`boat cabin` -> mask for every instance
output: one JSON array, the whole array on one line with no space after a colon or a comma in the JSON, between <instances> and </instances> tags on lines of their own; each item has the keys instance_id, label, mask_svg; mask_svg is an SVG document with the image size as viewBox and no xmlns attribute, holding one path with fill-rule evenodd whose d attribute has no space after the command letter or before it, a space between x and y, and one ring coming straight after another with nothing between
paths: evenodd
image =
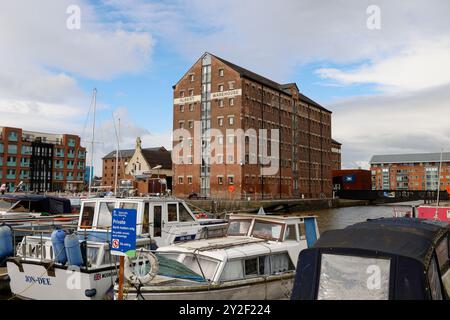
<instances>
[{"instance_id":1,"label":"boat cabin","mask_svg":"<svg viewBox=\"0 0 450 320\"><path fill-rule=\"evenodd\" d=\"M126 209L137 209L137 226L136 233L138 237L145 238L150 238L154 240L158 246L181 241L193 240L200 237L199 233L203 228L202 222L197 220L194 215L185 202L174 198L102 198L82 200L78 229L79 233L82 234L87 231L107 234L111 231L112 217L112 212L115 208ZM209 221L205 220L205 226ZM222 222L218 220L214 223Z\"/></svg>"},{"instance_id":2,"label":"boat cabin","mask_svg":"<svg viewBox=\"0 0 450 320\"><path fill-rule=\"evenodd\" d=\"M225 281L234 281L249 278L266 276L295 271L295 262L301 250L307 248L309 243L313 244L319 235L315 216L303 217L263 216L244 214L231 214L229 219L226 237L185 242L175 245L159 248L157 254L178 262L186 266L209 282L219 283Z\"/></svg>"},{"instance_id":3,"label":"boat cabin","mask_svg":"<svg viewBox=\"0 0 450 320\"><path fill-rule=\"evenodd\" d=\"M450 298L450 281L449 240L450 225L439 221L410 218L382 218L359 223L340 230L326 231L313 247L302 251L298 260L297 273L291 299L296 300L415 300L438 300Z\"/></svg>"}]
</instances>

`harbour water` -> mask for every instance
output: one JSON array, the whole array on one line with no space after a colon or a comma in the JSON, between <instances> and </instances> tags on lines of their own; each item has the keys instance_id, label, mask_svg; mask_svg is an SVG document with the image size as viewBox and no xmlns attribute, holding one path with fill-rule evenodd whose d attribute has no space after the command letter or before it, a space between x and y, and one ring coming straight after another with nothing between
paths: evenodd
<instances>
[{"instance_id":1,"label":"harbour water","mask_svg":"<svg viewBox=\"0 0 450 320\"><path fill-rule=\"evenodd\" d=\"M400 206L404 207L409 206L413 203L403 203L396 205L396 204L377 206L367 206L351 207L331 209L322 210L306 212L308 214L313 214L317 216L318 225L320 233L322 233L329 230L345 228L346 226L365 221L368 219L372 219L384 217L393 217L394 213L394 209ZM9 298L11 296L0 292L0 300L4 300ZM291 214L295 215L305 215L305 212L300 212Z\"/></svg>"}]
</instances>

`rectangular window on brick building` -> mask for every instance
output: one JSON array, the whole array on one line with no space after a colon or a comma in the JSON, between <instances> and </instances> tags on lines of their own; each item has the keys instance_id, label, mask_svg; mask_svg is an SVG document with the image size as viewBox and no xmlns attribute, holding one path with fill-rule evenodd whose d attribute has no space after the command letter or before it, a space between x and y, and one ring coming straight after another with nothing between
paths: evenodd
<instances>
[{"instance_id":1,"label":"rectangular window on brick building","mask_svg":"<svg viewBox=\"0 0 450 320\"><path fill-rule=\"evenodd\" d=\"M229 124L230 125L234 125L235 119L233 116L231 116L228 118Z\"/></svg>"},{"instance_id":2,"label":"rectangular window on brick building","mask_svg":"<svg viewBox=\"0 0 450 320\"><path fill-rule=\"evenodd\" d=\"M223 92L224 88L224 86L223 85L219 85L218 87L218 91L221 92Z\"/></svg>"},{"instance_id":3,"label":"rectangular window on brick building","mask_svg":"<svg viewBox=\"0 0 450 320\"><path fill-rule=\"evenodd\" d=\"M218 183L219 185L223 185L223 176L219 176L217 177L218 179Z\"/></svg>"},{"instance_id":4,"label":"rectangular window on brick building","mask_svg":"<svg viewBox=\"0 0 450 320\"><path fill-rule=\"evenodd\" d=\"M184 177L180 176L178 178L178 184L183 184L183 178Z\"/></svg>"},{"instance_id":5,"label":"rectangular window on brick building","mask_svg":"<svg viewBox=\"0 0 450 320\"><path fill-rule=\"evenodd\" d=\"M234 106L234 98L230 98L229 100L229 104L230 106Z\"/></svg>"},{"instance_id":6,"label":"rectangular window on brick building","mask_svg":"<svg viewBox=\"0 0 450 320\"><path fill-rule=\"evenodd\" d=\"M219 76L222 77L224 76L224 69L219 69Z\"/></svg>"},{"instance_id":7,"label":"rectangular window on brick building","mask_svg":"<svg viewBox=\"0 0 450 320\"><path fill-rule=\"evenodd\" d=\"M188 124L189 122L189 127L190 129L194 128L194 121L189 121Z\"/></svg>"},{"instance_id":8,"label":"rectangular window on brick building","mask_svg":"<svg viewBox=\"0 0 450 320\"><path fill-rule=\"evenodd\" d=\"M229 185L233 185L234 183L234 176L230 175L228 177L228 183Z\"/></svg>"},{"instance_id":9,"label":"rectangular window on brick building","mask_svg":"<svg viewBox=\"0 0 450 320\"><path fill-rule=\"evenodd\" d=\"M184 105L179 105L179 112L184 112Z\"/></svg>"},{"instance_id":10,"label":"rectangular window on brick building","mask_svg":"<svg viewBox=\"0 0 450 320\"><path fill-rule=\"evenodd\" d=\"M191 89L189 91L189 96L194 96L194 91L195 90Z\"/></svg>"},{"instance_id":11,"label":"rectangular window on brick building","mask_svg":"<svg viewBox=\"0 0 450 320\"><path fill-rule=\"evenodd\" d=\"M192 112L194 111L194 105L193 104L189 104L189 111Z\"/></svg>"},{"instance_id":12,"label":"rectangular window on brick building","mask_svg":"<svg viewBox=\"0 0 450 320\"><path fill-rule=\"evenodd\" d=\"M220 99L218 101L218 107L223 107L224 105L223 101L224 100Z\"/></svg>"},{"instance_id":13,"label":"rectangular window on brick building","mask_svg":"<svg viewBox=\"0 0 450 320\"><path fill-rule=\"evenodd\" d=\"M190 82L194 82L194 74L190 74L192 75L189 75L189 78Z\"/></svg>"},{"instance_id":14,"label":"rectangular window on brick building","mask_svg":"<svg viewBox=\"0 0 450 320\"><path fill-rule=\"evenodd\" d=\"M188 180L188 184L192 184L193 183L193 179L192 176L188 176L187 178Z\"/></svg>"},{"instance_id":15,"label":"rectangular window on brick building","mask_svg":"<svg viewBox=\"0 0 450 320\"><path fill-rule=\"evenodd\" d=\"M221 126L223 126L223 119L224 121L223 117L218 117L217 122L218 120L218 125Z\"/></svg>"}]
</instances>

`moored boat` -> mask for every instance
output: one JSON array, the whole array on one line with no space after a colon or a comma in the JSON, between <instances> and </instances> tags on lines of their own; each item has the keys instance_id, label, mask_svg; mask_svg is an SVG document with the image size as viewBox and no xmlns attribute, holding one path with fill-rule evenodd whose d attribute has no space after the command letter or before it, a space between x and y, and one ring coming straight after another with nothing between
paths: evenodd
<instances>
[{"instance_id":1,"label":"moored boat","mask_svg":"<svg viewBox=\"0 0 450 320\"><path fill-rule=\"evenodd\" d=\"M131 261L127 264L132 270L125 286L125 299L160 300L262 300L285 299L290 297L296 269L295 263L301 250L308 248L314 243L319 234L315 216L292 217L234 214L229 217L227 236L222 238L191 241L160 248L155 252L154 259L159 267L153 278L147 276L152 272L149 264L135 262L133 267ZM117 298L119 285L115 285L115 295Z\"/></svg>"},{"instance_id":2,"label":"moored boat","mask_svg":"<svg viewBox=\"0 0 450 320\"><path fill-rule=\"evenodd\" d=\"M51 230L35 235L24 237L16 250L16 256L7 260L7 265L11 290L14 295L26 299L57 300L71 300L102 299L107 298L107 293L114 283L116 278L118 259L110 254L109 244L113 209L117 208L137 210L136 247L141 248L154 249L159 246L190 239L198 239L205 236L221 236L226 224L221 220L213 220L214 224L208 224L209 221L199 222L184 202L174 198L97 198L82 200L78 226L75 230Z\"/></svg>"}]
</instances>

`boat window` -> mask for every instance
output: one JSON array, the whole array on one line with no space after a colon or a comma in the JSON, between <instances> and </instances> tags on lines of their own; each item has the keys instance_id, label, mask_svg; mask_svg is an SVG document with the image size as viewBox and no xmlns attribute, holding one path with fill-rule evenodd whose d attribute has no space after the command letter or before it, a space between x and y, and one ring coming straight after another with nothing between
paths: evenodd
<instances>
[{"instance_id":1,"label":"boat window","mask_svg":"<svg viewBox=\"0 0 450 320\"><path fill-rule=\"evenodd\" d=\"M119 206L120 209L136 209L136 211L138 207L138 203L133 203L121 202Z\"/></svg>"},{"instance_id":2,"label":"boat window","mask_svg":"<svg viewBox=\"0 0 450 320\"><path fill-rule=\"evenodd\" d=\"M231 220L229 223L227 233L228 236L232 236L247 235L249 229L251 224L251 220Z\"/></svg>"},{"instance_id":3,"label":"boat window","mask_svg":"<svg viewBox=\"0 0 450 320\"><path fill-rule=\"evenodd\" d=\"M178 221L177 212L177 204L169 204L167 205L168 211L168 222L176 222Z\"/></svg>"},{"instance_id":4,"label":"boat window","mask_svg":"<svg viewBox=\"0 0 450 320\"><path fill-rule=\"evenodd\" d=\"M436 247L436 253L438 260L439 267L440 269L444 268L447 263L449 259L448 239L447 237L444 237Z\"/></svg>"},{"instance_id":5,"label":"boat window","mask_svg":"<svg viewBox=\"0 0 450 320\"><path fill-rule=\"evenodd\" d=\"M244 261L245 271L245 275L248 276L258 276L258 265L257 258L253 258L251 259L247 259Z\"/></svg>"},{"instance_id":6,"label":"boat window","mask_svg":"<svg viewBox=\"0 0 450 320\"><path fill-rule=\"evenodd\" d=\"M162 206L160 205L155 205L153 210L154 218L153 228L154 232L153 236L156 237L161 237L161 233L162 215Z\"/></svg>"},{"instance_id":7,"label":"boat window","mask_svg":"<svg viewBox=\"0 0 450 320\"><path fill-rule=\"evenodd\" d=\"M299 229L298 227L299 233L299 239L302 240L306 240L306 228L304 223L299 223L298 225Z\"/></svg>"},{"instance_id":8,"label":"boat window","mask_svg":"<svg viewBox=\"0 0 450 320\"><path fill-rule=\"evenodd\" d=\"M0 200L0 210L5 211L11 207L11 203L4 200Z\"/></svg>"},{"instance_id":9,"label":"boat window","mask_svg":"<svg viewBox=\"0 0 450 320\"><path fill-rule=\"evenodd\" d=\"M149 222L150 216L149 218L150 203L145 203L144 206L144 211L142 227L142 232L143 234L150 233L149 230L150 220Z\"/></svg>"},{"instance_id":10,"label":"boat window","mask_svg":"<svg viewBox=\"0 0 450 320\"><path fill-rule=\"evenodd\" d=\"M86 254L88 265L89 266L95 265L97 261L99 249L98 247L87 247Z\"/></svg>"},{"instance_id":11,"label":"boat window","mask_svg":"<svg viewBox=\"0 0 450 320\"><path fill-rule=\"evenodd\" d=\"M277 274L295 270L295 268L288 254L286 253L282 253L280 254L274 254L270 256L271 274Z\"/></svg>"},{"instance_id":12,"label":"boat window","mask_svg":"<svg viewBox=\"0 0 450 320\"><path fill-rule=\"evenodd\" d=\"M94 202L85 202L83 206L81 221L80 228L86 228L84 229L91 228L93 224L93 223L95 208L96 203Z\"/></svg>"},{"instance_id":13,"label":"boat window","mask_svg":"<svg viewBox=\"0 0 450 320\"><path fill-rule=\"evenodd\" d=\"M433 257L429 266L428 273L428 278L431 296L432 300L441 300L443 299L442 294L440 281L439 276L438 268L435 257Z\"/></svg>"},{"instance_id":14,"label":"boat window","mask_svg":"<svg viewBox=\"0 0 450 320\"><path fill-rule=\"evenodd\" d=\"M227 262L223 270L221 277L221 281L230 281L243 279L244 272L243 271L243 265L242 260L232 260Z\"/></svg>"},{"instance_id":15,"label":"boat window","mask_svg":"<svg viewBox=\"0 0 450 320\"><path fill-rule=\"evenodd\" d=\"M295 224L291 225L288 225L286 229L285 236L285 240L297 240L296 229L296 228Z\"/></svg>"},{"instance_id":16,"label":"boat window","mask_svg":"<svg viewBox=\"0 0 450 320\"><path fill-rule=\"evenodd\" d=\"M182 222L190 222L194 221L194 219L191 215L187 209L184 204L180 204L179 207L179 221Z\"/></svg>"},{"instance_id":17,"label":"boat window","mask_svg":"<svg viewBox=\"0 0 450 320\"><path fill-rule=\"evenodd\" d=\"M198 274L203 276L207 280L212 280L215 274L218 265L218 261L214 261L200 256L186 255L182 263L191 270Z\"/></svg>"},{"instance_id":18,"label":"boat window","mask_svg":"<svg viewBox=\"0 0 450 320\"><path fill-rule=\"evenodd\" d=\"M8 211L9 212L26 213L30 212L29 207L30 207L30 203L27 201L19 201L11 207Z\"/></svg>"},{"instance_id":19,"label":"boat window","mask_svg":"<svg viewBox=\"0 0 450 320\"><path fill-rule=\"evenodd\" d=\"M112 211L113 211L115 207L115 203L114 202L110 202L106 203L107 202L101 202L100 204L98 217L97 228L98 229L108 229L111 227L112 221Z\"/></svg>"},{"instance_id":20,"label":"boat window","mask_svg":"<svg viewBox=\"0 0 450 320\"><path fill-rule=\"evenodd\" d=\"M258 257L258 267L259 275L269 275L270 273L270 258L267 256L262 256Z\"/></svg>"},{"instance_id":21,"label":"boat window","mask_svg":"<svg viewBox=\"0 0 450 320\"><path fill-rule=\"evenodd\" d=\"M271 222L261 221L255 221L254 228L253 226L252 236L259 238L274 240L280 240L281 235L283 227L283 225Z\"/></svg>"},{"instance_id":22,"label":"boat window","mask_svg":"<svg viewBox=\"0 0 450 320\"><path fill-rule=\"evenodd\" d=\"M321 265L318 294L318 300L387 300L389 297L389 292L390 260L382 258L374 258L329 254L322 254L321 259Z\"/></svg>"}]
</instances>

